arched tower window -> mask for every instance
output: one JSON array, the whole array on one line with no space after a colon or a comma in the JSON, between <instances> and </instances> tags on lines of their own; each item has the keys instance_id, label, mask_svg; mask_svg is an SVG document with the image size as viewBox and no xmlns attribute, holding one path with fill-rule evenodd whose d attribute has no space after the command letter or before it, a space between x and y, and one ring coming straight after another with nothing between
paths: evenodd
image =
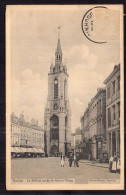
<instances>
[{"instance_id":1,"label":"arched tower window","mask_svg":"<svg viewBox=\"0 0 126 195\"><path fill-rule=\"evenodd\" d=\"M53 109L56 110L58 109L57 103L54 103Z\"/></svg>"},{"instance_id":2,"label":"arched tower window","mask_svg":"<svg viewBox=\"0 0 126 195\"><path fill-rule=\"evenodd\" d=\"M66 99L66 88L67 82L65 78L64 83L64 99Z\"/></svg>"},{"instance_id":3,"label":"arched tower window","mask_svg":"<svg viewBox=\"0 0 126 195\"><path fill-rule=\"evenodd\" d=\"M50 122L50 141L54 140L58 140L59 138L59 121L58 117L54 115L54 116L51 117Z\"/></svg>"},{"instance_id":4,"label":"arched tower window","mask_svg":"<svg viewBox=\"0 0 126 195\"><path fill-rule=\"evenodd\" d=\"M54 99L57 99L58 97L58 80L56 78L54 81Z\"/></svg>"}]
</instances>

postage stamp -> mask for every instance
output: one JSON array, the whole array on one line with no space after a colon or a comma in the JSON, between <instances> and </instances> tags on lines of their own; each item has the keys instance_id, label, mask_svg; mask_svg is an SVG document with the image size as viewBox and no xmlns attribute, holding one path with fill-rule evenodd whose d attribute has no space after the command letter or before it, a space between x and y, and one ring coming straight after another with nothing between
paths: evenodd
<instances>
[{"instance_id":1,"label":"postage stamp","mask_svg":"<svg viewBox=\"0 0 126 195\"><path fill-rule=\"evenodd\" d=\"M123 71L123 5L10 5L6 7L6 149L6 186L8 190L113 190L124 189L124 93L123 88L124 84Z\"/></svg>"}]
</instances>

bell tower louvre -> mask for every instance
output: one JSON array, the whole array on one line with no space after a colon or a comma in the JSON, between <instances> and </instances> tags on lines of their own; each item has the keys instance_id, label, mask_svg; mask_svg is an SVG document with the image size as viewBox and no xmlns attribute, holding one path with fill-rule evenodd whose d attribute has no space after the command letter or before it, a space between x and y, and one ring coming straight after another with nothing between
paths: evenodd
<instances>
[{"instance_id":1,"label":"bell tower louvre","mask_svg":"<svg viewBox=\"0 0 126 195\"><path fill-rule=\"evenodd\" d=\"M71 112L69 103L68 92L68 79L69 75L68 75L66 66L62 62L62 53L60 41L60 38L58 38L57 49L56 47L55 56L55 64L54 66L51 62L50 71L48 75L48 92L47 103L45 108L44 119L45 139L45 150L47 155L48 153L48 156L57 156L58 153L61 153L66 156L70 149L71 141L70 143L71 137Z\"/></svg>"}]
</instances>

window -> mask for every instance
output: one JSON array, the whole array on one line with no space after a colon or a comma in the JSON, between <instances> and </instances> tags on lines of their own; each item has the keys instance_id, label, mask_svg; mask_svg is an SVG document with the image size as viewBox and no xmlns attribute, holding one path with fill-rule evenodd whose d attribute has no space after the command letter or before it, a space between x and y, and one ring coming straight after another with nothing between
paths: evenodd
<instances>
[{"instance_id":1,"label":"window","mask_svg":"<svg viewBox=\"0 0 126 195\"><path fill-rule=\"evenodd\" d=\"M58 109L57 103L54 103L54 105L53 109L56 110Z\"/></svg>"},{"instance_id":2,"label":"window","mask_svg":"<svg viewBox=\"0 0 126 195\"><path fill-rule=\"evenodd\" d=\"M110 85L107 89L107 97L109 100L110 96Z\"/></svg>"},{"instance_id":3,"label":"window","mask_svg":"<svg viewBox=\"0 0 126 195\"><path fill-rule=\"evenodd\" d=\"M98 134L101 134L101 117L98 121Z\"/></svg>"},{"instance_id":4,"label":"window","mask_svg":"<svg viewBox=\"0 0 126 195\"><path fill-rule=\"evenodd\" d=\"M66 99L66 84L67 84L65 79L64 84L64 99Z\"/></svg>"},{"instance_id":5,"label":"window","mask_svg":"<svg viewBox=\"0 0 126 195\"><path fill-rule=\"evenodd\" d=\"M120 102L117 103L118 109L118 116L120 119Z\"/></svg>"},{"instance_id":6,"label":"window","mask_svg":"<svg viewBox=\"0 0 126 195\"><path fill-rule=\"evenodd\" d=\"M111 108L108 108L108 127L111 127Z\"/></svg>"},{"instance_id":7,"label":"window","mask_svg":"<svg viewBox=\"0 0 126 195\"><path fill-rule=\"evenodd\" d=\"M54 126L57 126L58 125L58 121L57 117L55 117L53 123Z\"/></svg>"},{"instance_id":8,"label":"window","mask_svg":"<svg viewBox=\"0 0 126 195\"><path fill-rule=\"evenodd\" d=\"M117 119L116 118L115 111L115 104L113 107L113 120Z\"/></svg>"},{"instance_id":9,"label":"window","mask_svg":"<svg viewBox=\"0 0 126 195\"><path fill-rule=\"evenodd\" d=\"M54 99L57 99L58 97L58 82L56 78L54 81Z\"/></svg>"},{"instance_id":10,"label":"window","mask_svg":"<svg viewBox=\"0 0 126 195\"><path fill-rule=\"evenodd\" d=\"M101 98L99 101L99 112L101 115Z\"/></svg>"},{"instance_id":11,"label":"window","mask_svg":"<svg viewBox=\"0 0 126 195\"><path fill-rule=\"evenodd\" d=\"M113 96L115 93L115 82L114 80L112 84L113 88Z\"/></svg>"},{"instance_id":12,"label":"window","mask_svg":"<svg viewBox=\"0 0 126 195\"><path fill-rule=\"evenodd\" d=\"M117 79L118 85L118 92L120 89L120 75Z\"/></svg>"}]
</instances>

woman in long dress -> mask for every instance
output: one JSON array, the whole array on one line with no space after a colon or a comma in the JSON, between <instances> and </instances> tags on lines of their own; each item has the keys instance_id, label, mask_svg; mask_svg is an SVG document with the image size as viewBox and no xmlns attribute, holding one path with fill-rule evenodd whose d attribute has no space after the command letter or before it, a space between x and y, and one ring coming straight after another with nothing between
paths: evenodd
<instances>
[{"instance_id":1,"label":"woman in long dress","mask_svg":"<svg viewBox=\"0 0 126 195\"><path fill-rule=\"evenodd\" d=\"M61 167L64 167L64 157L62 155L61 162Z\"/></svg>"}]
</instances>

